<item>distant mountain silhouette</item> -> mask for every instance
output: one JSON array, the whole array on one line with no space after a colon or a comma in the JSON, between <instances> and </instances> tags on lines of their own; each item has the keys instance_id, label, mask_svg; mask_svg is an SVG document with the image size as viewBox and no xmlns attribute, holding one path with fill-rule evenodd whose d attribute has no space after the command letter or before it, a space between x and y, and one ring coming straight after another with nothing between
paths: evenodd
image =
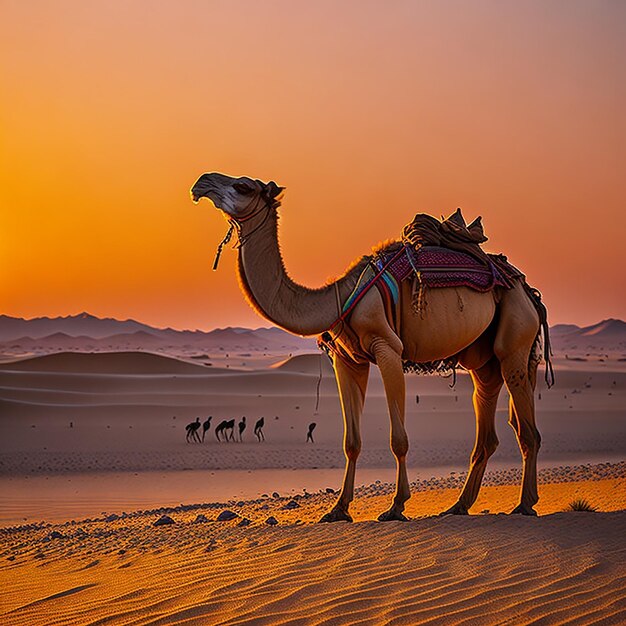
<instances>
[{"instance_id":1,"label":"distant mountain silhouette","mask_svg":"<svg viewBox=\"0 0 626 626\"><path fill-rule=\"evenodd\" d=\"M551 329L553 346L557 349L583 349L622 350L626 349L626 323L622 320L610 318L589 326L581 327L574 325L557 325Z\"/></svg>"},{"instance_id":2,"label":"distant mountain silhouette","mask_svg":"<svg viewBox=\"0 0 626 626\"><path fill-rule=\"evenodd\" d=\"M45 350L50 348L71 350L100 349L150 349L172 347L202 348L209 350L221 349L236 351L257 350L282 350L315 349L315 339L294 336L276 327L252 329L237 327L229 327L206 332L195 330L177 330L170 328L160 329L132 320L121 321L110 318L101 319L85 312L78 315L53 318L45 317L26 319L0 315L0 350L18 346L23 350Z\"/></svg>"},{"instance_id":3,"label":"distant mountain silhouette","mask_svg":"<svg viewBox=\"0 0 626 626\"><path fill-rule=\"evenodd\" d=\"M78 315L53 318L44 317L25 320L0 314L0 353L44 352L48 350L86 351L95 350L164 350L171 348L209 352L221 351L246 352L280 351L284 353L299 350L316 351L315 339L294 336L276 327L251 329L239 327L226 327L207 332L195 330L160 329L132 320L101 319L85 312ZM626 322L618 319L607 319L584 328L573 324L558 324L551 328L551 337L554 350L626 350Z\"/></svg>"}]
</instances>

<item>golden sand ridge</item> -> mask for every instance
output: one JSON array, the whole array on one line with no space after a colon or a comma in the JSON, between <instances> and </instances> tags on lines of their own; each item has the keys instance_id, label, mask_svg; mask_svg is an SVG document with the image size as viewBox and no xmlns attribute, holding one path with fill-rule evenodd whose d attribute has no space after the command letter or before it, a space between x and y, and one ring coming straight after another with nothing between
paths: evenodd
<instances>
[{"instance_id":1,"label":"golden sand ridge","mask_svg":"<svg viewBox=\"0 0 626 626\"><path fill-rule=\"evenodd\" d=\"M511 508L519 489L502 473L489 474L473 515L434 517L458 495L456 486L412 484L414 495L407 506L410 522L374 522L392 494L392 485L376 484L359 488L353 510L355 523L316 524L320 516L332 505L335 495L324 491L292 497L271 496L228 505L213 503L150 510L58 524L34 524L0 530L0 568L3 580L0 619L3 624L20 625L51 624L465 624L537 623L552 624L621 624L626 618L626 462L549 470L541 472L539 518L497 514ZM569 503L582 498L598 509L594 512L566 511Z\"/></svg>"}]
</instances>

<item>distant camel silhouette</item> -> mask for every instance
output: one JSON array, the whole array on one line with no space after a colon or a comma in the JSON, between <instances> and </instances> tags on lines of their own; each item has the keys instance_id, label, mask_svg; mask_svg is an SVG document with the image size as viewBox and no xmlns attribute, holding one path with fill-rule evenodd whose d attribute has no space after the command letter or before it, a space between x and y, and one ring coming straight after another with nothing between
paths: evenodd
<instances>
[{"instance_id":1,"label":"distant camel silhouette","mask_svg":"<svg viewBox=\"0 0 626 626\"><path fill-rule=\"evenodd\" d=\"M246 428L246 418L244 415L241 420L240 420L238 424L239 436L239 441L242 442L243 431L244 432Z\"/></svg>"},{"instance_id":2,"label":"distant camel silhouette","mask_svg":"<svg viewBox=\"0 0 626 626\"><path fill-rule=\"evenodd\" d=\"M190 438L194 441L199 442L201 441L199 436L198 431L201 425L199 416L195 421L188 424L186 427L187 434L186 435L186 441L190 443Z\"/></svg>"},{"instance_id":3,"label":"distant camel silhouette","mask_svg":"<svg viewBox=\"0 0 626 626\"><path fill-rule=\"evenodd\" d=\"M215 434L218 440L218 441L222 441L220 437L223 433L224 441L234 440L234 432L235 418L230 420L224 420L217 426L215 430Z\"/></svg>"},{"instance_id":4,"label":"distant camel silhouette","mask_svg":"<svg viewBox=\"0 0 626 626\"><path fill-rule=\"evenodd\" d=\"M256 423L254 429L254 433L260 443L261 440L265 441L265 438L263 432L264 421L264 417L261 417Z\"/></svg>"},{"instance_id":5,"label":"distant camel silhouette","mask_svg":"<svg viewBox=\"0 0 626 626\"><path fill-rule=\"evenodd\" d=\"M306 441L308 443L309 441L314 444L313 433L313 432L316 427L316 423L314 422L309 424Z\"/></svg>"},{"instance_id":6,"label":"distant camel silhouette","mask_svg":"<svg viewBox=\"0 0 626 626\"><path fill-rule=\"evenodd\" d=\"M208 416L208 418L203 423L202 443L203 441L204 443L206 433L209 429L211 424L212 416Z\"/></svg>"}]
</instances>

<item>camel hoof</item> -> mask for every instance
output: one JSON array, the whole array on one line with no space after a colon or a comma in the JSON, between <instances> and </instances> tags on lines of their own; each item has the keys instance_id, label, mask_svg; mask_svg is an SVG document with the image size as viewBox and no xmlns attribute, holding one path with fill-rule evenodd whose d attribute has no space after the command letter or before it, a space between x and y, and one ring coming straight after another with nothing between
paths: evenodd
<instances>
[{"instance_id":1,"label":"camel hoof","mask_svg":"<svg viewBox=\"0 0 626 626\"><path fill-rule=\"evenodd\" d=\"M386 511L379 515L378 521L382 522L393 521L408 521L408 517L407 519L402 512L395 511L393 508Z\"/></svg>"},{"instance_id":2,"label":"camel hoof","mask_svg":"<svg viewBox=\"0 0 626 626\"><path fill-rule=\"evenodd\" d=\"M352 518L348 512L338 508L334 508L329 512L324 515L319 521L319 523L335 522L340 521L353 522Z\"/></svg>"},{"instance_id":3,"label":"camel hoof","mask_svg":"<svg viewBox=\"0 0 626 626\"><path fill-rule=\"evenodd\" d=\"M530 516L537 516L537 512L531 507L521 504L519 504L510 514L518 514Z\"/></svg>"},{"instance_id":4,"label":"camel hoof","mask_svg":"<svg viewBox=\"0 0 626 626\"><path fill-rule=\"evenodd\" d=\"M446 515L468 515L468 509L463 505L459 501L451 507L447 510L439 514L439 518Z\"/></svg>"}]
</instances>

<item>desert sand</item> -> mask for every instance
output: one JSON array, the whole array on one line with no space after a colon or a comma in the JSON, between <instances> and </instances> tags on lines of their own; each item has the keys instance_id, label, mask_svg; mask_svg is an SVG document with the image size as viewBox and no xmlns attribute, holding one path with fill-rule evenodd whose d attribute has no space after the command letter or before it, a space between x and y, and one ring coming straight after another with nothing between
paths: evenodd
<instances>
[{"instance_id":1,"label":"desert sand","mask_svg":"<svg viewBox=\"0 0 626 626\"><path fill-rule=\"evenodd\" d=\"M372 371L363 419L363 446L352 513L356 523L316 524L335 499L342 475L341 422L337 390L328 362L316 354L229 353L210 360L126 352L107 354L58 353L0 365L0 566L3 582L0 610L1 624L377 624L624 623L626 619L626 476L625 363L616 355L557 358L557 386L549 391L539 383L537 409L541 434L539 519L504 515L516 505L521 475L519 449L507 421L507 397L503 392L497 414L499 448L491 461L479 498L468 517L435 517L454 502L463 481L475 433L468 378L460 371L453 389L448 378L407 376L407 423L411 444L409 460L412 497L407 506L408 523L374 521L392 497L394 474L382 384L376 371ZM248 424L242 442L217 442L213 429L222 420L246 415ZM213 415L204 443L185 442L185 424ZM251 430L259 416L264 416L266 442L258 443ZM586 500L596 512L565 511L577 499ZM315 444L305 443L307 425L316 421ZM237 515L231 521L216 521L226 509ZM316 390L321 367L320 402L316 412ZM173 524L154 525L165 514Z\"/></svg>"},{"instance_id":2,"label":"desert sand","mask_svg":"<svg viewBox=\"0 0 626 626\"><path fill-rule=\"evenodd\" d=\"M408 511L412 521L381 523L373 521L390 498L388 484L359 488L354 508L355 524L312 524L331 504L334 494L324 493L260 498L231 505L209 504L136 512L65 523L5 528L0 534L0 568L4 582L0 611L3 624L409 624L428 623L451 624L537 623L550 624L622 624L626 613L626 479L626 464L595 469L621 478L542 483L538 518L490 514L514 502L517 485L485 486L477 504L483 515L428 517L453 501L457 490L414 484ZM573 497L585 497L599 504L603 512L562 512ZM229 521L217 521L219 515L230 509L237 516ZM574 478L590 471L589 466L570 470ZM174 523L154 526L164 515Z\"/></svg>"}]
</instances>

